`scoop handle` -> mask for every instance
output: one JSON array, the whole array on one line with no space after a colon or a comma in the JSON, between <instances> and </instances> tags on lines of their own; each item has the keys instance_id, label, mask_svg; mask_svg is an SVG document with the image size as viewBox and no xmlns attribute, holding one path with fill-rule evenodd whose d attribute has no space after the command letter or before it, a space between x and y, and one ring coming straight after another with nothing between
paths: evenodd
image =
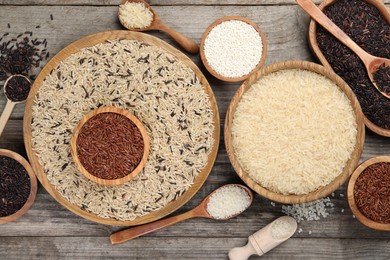
<instances>
[{"instance_id":1,"label":"scoop handle","mask_svg":"<svg viewBox=\"0 0 390 260\"><path fill-rule=\"evenodd\" d=\"M236 247L230 250L228 255L230 260L246 260L252 255L257 253L255 249L252 245L250 241L248 241L247 245L246 245L242 247Z\"/></svg>"},{"instance_id":2,"label":"scoop handle","mask_svg":"<svg viewBox=\"0 0 390 260\"><path fill-rule=\"evenodd\" d=\"M9 100L8 99L5 107L1 115L0 120L0 137L10 116L16 103L13 102Z\"/></svg>"},{"instance_id":3,"label":"scoop handle","mask_svg":"<svg viewBox=\"0 0 390 260\"><path fill-rule=\"evenodd\" d=\"M138 237L152 232L172 225L185 220L197 217L202 217L204 216L198 207L179 215L164 219L158 221L143 225L119 231L111 235L110 238L112 244L119 244Z\"/></svg>"},{"instance_id":4,"label":"scoop handle","mask_svg":"<svg viewBox=\"0 0 390 260\"><path fill-rule=\"evenodd\" d=\"M163 31L168 34L184 49L188 52L194 54L198 53L199 51L199 47L195 41L184 35L174 30L160 20L157 20L155 25L159 30Z\"/></svg>"},{"instance_id":5,"label":"scoop handle","mask_svg":"<svg viewBox=\"0 0 390 260\"><path fill-rule=\"evenodd\" d=\"M366 52L358 45L343 31L331 20L310 0L295 0L301 7L304 10L316 21L332 34L340 41L348 47L353 51L367 64L370 60L371 56Z\"/></svg>"}]
</instances>

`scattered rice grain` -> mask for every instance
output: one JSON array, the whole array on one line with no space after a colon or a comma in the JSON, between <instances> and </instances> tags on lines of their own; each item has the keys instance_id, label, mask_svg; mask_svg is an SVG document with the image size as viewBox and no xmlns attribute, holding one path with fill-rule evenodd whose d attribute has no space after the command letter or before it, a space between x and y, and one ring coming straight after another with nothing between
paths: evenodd
<instances>
[{"instance_id":1,"label":"scattered rice grain","mask_svg":"<svg viewBox=\"0 0 390 260\"><path fill-rule=\"evenodd\" d=\"M282 212L287 215L292 217L297 220L298 223L304 220L311 221L316 220L320 220L322 216L322 218L326 218L329 214L327 211L328 209L333 208L334 204L330 200L328 197L321 199L313 202L300 204L284 205L282 207Z\"/></svg>"}]
</instances>

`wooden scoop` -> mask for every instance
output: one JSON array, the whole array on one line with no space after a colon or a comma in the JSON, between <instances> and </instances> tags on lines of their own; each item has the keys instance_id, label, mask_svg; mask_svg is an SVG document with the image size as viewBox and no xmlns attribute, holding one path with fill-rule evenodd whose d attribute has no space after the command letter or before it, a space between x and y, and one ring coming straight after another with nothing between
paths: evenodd
<instances>
[{"instance_id":1,"label":"wooden scoop","mask_svg":"<svg viewBox=\"0 0 390 260\"><path fill-rule=\"evenodd\" d=\"M7 102L3 111L0 118L0 135L1 135L10 116L12 112L14 107L16 104L24 102L26 100L16 101L12 101L7 94L7 87L10 80L15 77L22 77L26 80L31 84L31 82L28 78L23 75L12 75L5 81L3 89L6 97L7 98Z\"/></svg>"},{"instance_id":2,"label":"wooden scoop","mask_svg":"<svg viewBox=\"0 0 390 260\"><path fill-rule=\"evenodd\" d=\"M152 21L150 26L146 28L130 28L126 27L126 26L119 17L120 22L125 27L130 30L136 31L140 31L159 30L164 32L168 34L184 49L189 52L193 54L195 54L199 52L199 48L197 44L191 39L180 33L172 29L164 23L150 6L149 4L142 0L122 0L121 4L125 4L126 2L133 3L143 3L147 9L148 8L153 14L153 21ZM119 16L119 12L118 11L118 16Z\"/></svg>"},{"instance_id":3,"label":"wooden scoop","mask_svg":"<svg viewBox=\"0 0 390 260\"><path fill-rule=\"evenodd\" d=\"M390 93L385 92L380 89L374 80L373 74L379 69L377 68L383 64L388 68L390 65L390 60L385 58L377 57L370 54L365 51L359 46L345 33L326 16L311 0L296 0L297 3L316 21L332 34L340 41L354 52L361 59L365 66L369 77L372 83L379 92L385 97L390 99Z\"/></svg>"},{"instance_id":4,"label":"wooden scoop","mask_svg":"<svg viewBox=\"0 0 390 260\"><path fill-rule=\"evenodd\" d=\"M253 200L253 195L249 188L238 184L229 184L221 187L214 191L210 194L196 207L189 211L182 214L161 220L144 225L139 226L132 228L123 230L115 233L110 236L111 244L119 244L138 237L177 223L188 219L202 217L200 218L205 218L216 219L215 217L211 216L208 212L207 208L210 197L217 191L223 188L230 186L234 186L239 187L245 190L250 198L250 202L248 206L249 207ZM226 218L217 218L220 220L225 220L234 217L238 215L243 212L239 212L239 213L231 215Z\"/></svg>"},{"instance_id":5,"label":"wooden scoop","mask_svg":"<svg viewBox=\"0 0 390 260\"><path fill-rule=\"evenodd\" d=\"M294 234L297 228L297 222L292 217L284 216L272 222L252 235L248 238L248 242L246 246L233 248L229 252L229 260L247 260L250 256L255 254L259 256L263 255L275 247L286 241L288 239ZM282 231L284 232L283 236L274 237L272 229L275 225L277 221L281 221L285 223L283 226L285 229L287 224L288 229Z\"/></svg>"}]
</instances>

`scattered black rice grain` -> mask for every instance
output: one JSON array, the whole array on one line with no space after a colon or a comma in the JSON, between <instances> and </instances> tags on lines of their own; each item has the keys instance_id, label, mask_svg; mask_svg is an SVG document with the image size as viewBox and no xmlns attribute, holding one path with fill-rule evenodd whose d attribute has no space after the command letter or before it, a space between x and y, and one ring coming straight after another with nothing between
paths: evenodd
<instances>
[{"instance_id":1,"label":"scattered black rice grain","mask_svg":"<svg viewBox=\"0 0 390 260\"><path fill-rule=\"evenodd\" d=\"M50 14L50 20L53 20L53 14Z\"/></svg>"},{"instance_id":2,"label":"scattered black rice grain","mask_svg":"<svg viewBox=\"0 0 390 260\"><path fill-rule=\"evenodd\" d=\"M14 38L9 39L7 36L10 34L6 32L0 40L0 82L5 80L12 75L19 74L27 76L31 79L35 79L35 75L32 74L32 70L39 67L41 62L45 60L49 57L49 53L43 50L42 40L34 39L30 40L29 36L31 37L33 33L31 31L27 31ZM44 41L46 45L46 41Z\"/></svg>"},{"instance_id":3,"label":"scattered black rice grain","mask_svg":"<svg viewBox=\"0 0 390 260\"><path fill-rule=\"evenodd\" d=\"M318 25L317 30L317 40L319 48L335 72L344 79L354 92L358 99L365 115L371 122L385 129L390 129L390 100L385 97L374 87L369 78L364 65L358 57L347 47L341 43L328 32ZM362 0L339 0L324 10L325 14L360 46L366 51L373 55L386 58L390 58L390 26L376 8Z\"/></svg>"},{"instance_id":4,"label":"scattered black rice grain","mask_svg":"<svg viewBox=\"0 0 390 260\"><path fill-rule=\"evenodd\" d=\"M8 22L7 26L10 30L11 26Z\"/></svg>"},{"instance_id":5,"label":"scattered black rice grain","mask_svg":"<svg viewBox=\"0 0 390 260\"><path fill-rule=\"evenodd\" d=\"M8 81L6 86L5 87L5 93L8 99L14 102L18 102L26 100L30 91L31 87L31 82L25 78L26 77L16 75L16 76L11 77Z\"/></svg>"},{"instance_id":6,"label":"scattered black rice grain","mask_svg":"<svg viewBox=\"0 0 390 260\"><path fill-rule=\"evenodd\" d=\"M0 217L3 217L11 215L21 209L26 202L30 193L30 178L25 168L17 161L9 157L5 156L0 156Z\"/></svg>"}]
</instances>

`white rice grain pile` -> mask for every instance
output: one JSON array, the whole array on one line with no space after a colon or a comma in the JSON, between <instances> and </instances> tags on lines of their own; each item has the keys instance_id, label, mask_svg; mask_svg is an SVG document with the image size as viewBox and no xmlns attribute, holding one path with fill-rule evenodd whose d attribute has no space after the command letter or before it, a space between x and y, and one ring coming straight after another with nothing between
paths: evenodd
<instances>
[{"instance_id":1,"label":"white rice grain pile","mask_svg":"<svg viewBox=\"0 0 390 260\"><path fill-rule=\"evenodd\" d=\"M211 196L207 204L207 210L210 215L217 219L225 219L231 216L238 214L242 212L250 206L251 200L247 192L242 188L238 186L227 186L219 189L213 194Z\"/></svg>"},{"instance_id":2,"label":"white rice grain pile","mask_svg":"<svg viewBox=\"0 0 390 260\"><path fill-rule=\"evenodd\" d=\"M297 226L296 222L293 218L289 217L280 217L273 222L271 228L271 234L272 238L279 240L284 239L291 236L295 231Z\"/></svg>"},{"instance_id":3,"label":"white rice grain pile","mask_svg":"<svg viewBox=\"0 0 390 260\"><path fill-rule=\"evenodd\" d=\"M131 220L162 208L180 196L191 187L197 175L207 164L209 154L213 146L213 113L209 97L196 75L189 67L176 60L174 56L157 47L133 40L116 40L80 50L66 59L46 77L36 96L32 111L33 120L32 127L32 146L50 182L66 200L82 209L103 218L111 218L119 220ZM73 162L70 151L70 142L73 129L81 118L90 111L102 106L115 106L129 110L143 123L150 137L150 151L146 165L140 174L131 181L119 186L101 186L87 179L78 171Z\"/></svg>"},{"instance_id":4,"label":"white rice grain pile","mask_svg":"<svg viewBox=\"0 0 390 260\"><path fill-rule=\"evenodd\" d=\"M140 29L149 27L152 23L154 16L150 9L146 7L144 3L140 2L126 2L125 4L121 4L119 7L119 18L122 24L127 28L140 28Z\"/></svg>"},{"instance_id":5,"label":"white rice grain pile","mask_svg":"<svg viewBox=\"0 0 390 260\"><path fill-rule=\"evenodd\" d=\"M350 158L356 143L357 128L355 116L350 102L345 94L330 80L319 74L305 70L290 69L272 73L258 80L242 95L235 112L232 125L232 141L235 155L241 166L249 175L255 181L267 189L282 194L307 194L327 185L339 175Z\"/></svg>"}]
</instances>

